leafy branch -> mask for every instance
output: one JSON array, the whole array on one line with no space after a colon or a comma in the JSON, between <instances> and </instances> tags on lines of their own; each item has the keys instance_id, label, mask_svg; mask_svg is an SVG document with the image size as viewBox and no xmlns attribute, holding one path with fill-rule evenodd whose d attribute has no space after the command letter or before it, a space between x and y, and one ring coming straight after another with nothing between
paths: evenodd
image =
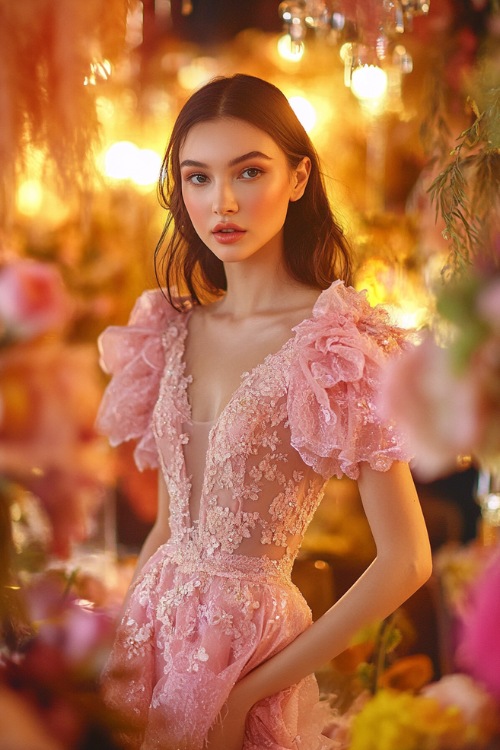
<instances>
[{"instance_id":1,"label":"leafy branch","mask_svg":"<svg viewBox=\"0 0 500 750\"><path fill-rule=\"evenodd\" d=\"M500 233L500 70L498 64L497 39L493 36L483 41L475 69L466 82L469 94L467 103L471 116L471 124L459 134L451 149L446 103L447 93L443 72L437 74L429 90L426 116L421 124L421 142L429 156L429 166L438 165L439 172L427 190L436 213L436 219L441 218L444 224L443 236L449 241L450 249L448 260L443 270L444 277L459 275L478 260L496 268L500 260L495 255L496 238ZM498 13L500 0L495 0L491 8L491 13Z\"/></svg>"},{"instance_id":2,"label":"leafy branch","mask_svg":"<svg viewBox=\"0 0 500 750\"><path fill-rule=\"evenodd\" d=\"M456 272L469 265L482 247L491 215L495 213L495 205L500 194L500 149L493 145L488 135L492 112L487 110L480 112L474 100L467 99L474 116L472 124L459 135L457 144L450 154L452 160L436 177L429 188L429 193L436 210L436 220L441 214L445 227L442 235L451 242L451 251L447 269ZM490 109L495 110L500 107L500 89L498 89Z\"/></svg>"}]
</instances>

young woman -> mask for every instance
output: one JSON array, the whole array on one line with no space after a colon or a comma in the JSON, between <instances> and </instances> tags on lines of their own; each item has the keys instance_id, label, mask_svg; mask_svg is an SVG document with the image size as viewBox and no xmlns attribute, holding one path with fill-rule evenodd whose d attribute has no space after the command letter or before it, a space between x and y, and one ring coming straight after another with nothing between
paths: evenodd
<instances>
[{"instance_id":1,"label":"young woman","mask_svg":"<svg viewBox=\"0 0 500 750\"><path fill-rule=\"evenodd\" d=\"M137 732L128 745L144 749L319 750L333 744L321 733L325 720L313 672L342 651L359 628L392 612L429 577L430 555L426 530L399 436L376 412L375 398L383 362L403 345L403 332L390 325L383 309L371 309L364 296L349 286L350 264L347 245L328 204L314 148L283 94L270 83L247 75L213 80L187 100L175 124L163 164L159 191L169 215L158 249L167 248L161 265L163 289L144 293L136 304L128 326L107 328L100 341L104 366L113 376L102 405L98 423L114 444L135 438L138 467L160 467L158 519L145 543L104 681L108 702L137 721ZM329 477L345 475L356 480L377 547L377 557L355 585L313 625L307 604L290 580L291 567Z\"/></svg>"}]
</instances>

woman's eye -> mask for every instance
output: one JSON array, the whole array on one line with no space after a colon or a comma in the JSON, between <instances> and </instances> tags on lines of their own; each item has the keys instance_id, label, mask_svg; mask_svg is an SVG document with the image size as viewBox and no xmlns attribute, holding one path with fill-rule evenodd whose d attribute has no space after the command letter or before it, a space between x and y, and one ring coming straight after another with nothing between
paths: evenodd
<instances>
[{"instance_id":1,"label":"woman's eye","mask_svg":"<svg viewBox=\"0 0 500 750\"><path fill-rule=\"evenodd\" d=\"M242 172L242 176L246 179L252 179L259 176L262 172L263 171L257 168L247 168Z\"/></svg>"},{"instance_id":2,"label":"woman's eye","mask_svg":"<svg viewBox=\"0 0 500 750\"><path fill-rule=\"evenodd\" d=\"M204 174L196 173L197 174L192 174L187 177L187 181L195 185L200 185L205 184L208 178Z\"/></svg>"}]
</instances>

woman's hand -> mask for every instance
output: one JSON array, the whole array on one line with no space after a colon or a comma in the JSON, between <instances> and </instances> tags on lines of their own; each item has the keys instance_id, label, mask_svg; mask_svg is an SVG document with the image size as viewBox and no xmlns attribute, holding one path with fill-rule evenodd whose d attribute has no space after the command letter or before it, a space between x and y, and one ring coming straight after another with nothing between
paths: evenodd
<instances>
[{"instance_id":1,"label":"woman's hand","mask_svg":"<svg viewBox=\"0 0 500 750\"><path fill-rule=\"evenodd\" d=\"M222 709L220 715L212 726L207 737L205 745L206 750L242 750L245 731L245 726L247 715L253 703L249 698L248 691L243 681L235 685L225 705Z\"/></svg>"}]
</instances>

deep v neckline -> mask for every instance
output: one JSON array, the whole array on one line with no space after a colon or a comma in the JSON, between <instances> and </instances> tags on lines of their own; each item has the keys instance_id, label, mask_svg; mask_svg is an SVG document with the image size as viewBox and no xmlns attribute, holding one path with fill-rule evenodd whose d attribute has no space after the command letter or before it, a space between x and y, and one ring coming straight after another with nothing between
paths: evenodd
<instances>
[{"instance_id":1,"label":"deep v neckline","mask_svg":"<svg viewBox=\"0 0 500 750\"><path fill-rule=\"evenodd\" d=\"M313 320L321 306L322 300L335 288L345 283L341 280L336 280L328 287L319 293L311 309L310 314L295 325L290 330L290 335L278 349L268 354L249 370L241 373L239 383L218 415L214 420L200 421L193 420L192 405L189 395L188 386L193 379L192 375L186 372L187 365L186 360L186 345L189 332L189 321L194 309L193 305L184 315L184 334L182 338L180 357L183 373L183 391L186 413L191 424L211 425L210 436L242 389L246 381L260 369L268 364L269 360L281 355L286 348L291 346L297 335L297 329L304 324Z\"/></svg>"},{"instance_id":2,"label":"deep v neckline","mask_svg":"<svg viewBox=\"0 0 500 750\"><path fill-rule=\"evenodd\" d=\"M199 425L205 428L209 426L205 458L205 470L209 459L213 437L224 416L238 397L248 379L271 360L281 355L286 349L292 345L296 335L295 329L299 324L291 330L291 334L277 350L268 354L249 370L241 373L239 383L222 409L216 419L208 421L192 420L192 406L189 396L188 387L193 377L186 370L186 345L188 334L188 323L192 313L192 309L186 313L184 320L184 330L180 340L179 361L181 365L183 376L180 381L181 393L181 398L184 402L184 411L187 422L191 425ZM187 474L186 457L181 445L183 479L186 484L186 508L187 528L193 530L199 527L202 516L202 500L205 490L205 477L202 483L200 502L197 517L193 517L193 509L191 503L191 494L192 488L191 479Z\"/></svg>"},{"instance_id":3,"label":"deep v neckline","mask_svg":"<svg viewBox=\"0 0 500 750\"><path fill-rule=\"evenodd\" d=\"M195 425L211 425L210 434L217 426L228 409L237 397L242 389L247 379L253 375L260 369L268 364L269 360L281 355L286 348L291 345L296 336L295 330L297 327L311 318L317 303L316 302L310 316L302 320L291 329L291 334L278 349L268 354L250 369L241 373L239 377L239 383L230 396L228 400L215 419L203 421L193 419L192 404L189 395L189 383L193 381L193 376L186 371L187 366L186 359L186 345L189 332L189 321L193 311L193 307L186 313L184 323L184 333L181 346L180 357L184 375L183 380L183 392L189 423Z\"/></svg>"}]
</instances>

